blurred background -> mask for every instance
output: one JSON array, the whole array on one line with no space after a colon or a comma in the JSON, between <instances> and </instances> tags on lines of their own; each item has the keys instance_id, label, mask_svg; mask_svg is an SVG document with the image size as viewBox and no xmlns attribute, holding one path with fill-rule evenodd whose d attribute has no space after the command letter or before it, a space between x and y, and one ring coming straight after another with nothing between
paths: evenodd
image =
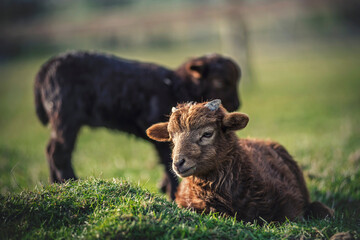
<instances>
[{"instance_id":1,"label":"blurred background","mask_svg":"<svg viewBox=\"0 0 360 240\"><path fill-rule=\"evenodd\" d=\"M42 54L52 54L69 49L93 49L113 52L118 54L124 51L138 53L150 49L156 52L170 51L181 48L193 54L217 51L232 56L243 66L245 75L249 78L255 78L251 65L254 54L259 51L284 51L296 48L309 48L309 45L337 44L349 47L356 41L360 33L360 3L355 0L344 1L338 0L305 0L291 1L269 0L214 0L210 1L200 0L153 0L149 1L129 0L80 0L76 1L64 0L59 1L25 0L2 0L0 4L1 37L0 42L0 59L4 61L20 56L32 56ZM183 58L189 57L185 53Z\"/></svg>"},{"instance_id":2,"label":"blurred background","mask_svg":"<svg viewBox=\"0 0 360 240\"><path fill-rule=\"evenodd\" d=\"M347 209L347 214L356 216L360 203L360 0L293 0L238 0L153 0L149 1L129 0L61 0L0 0L0 192L19 191L48 183L48 169L44 150L49 137L49 129L41 125L35 115L33 100L33 85L35 74L48 58L64 51L77 49L102 51L126 58L153 62L172 68L176 67L190 57L216 52L229 56L238 62L243 73L240 89L243 104L241 111L250 114L250 123L244 131L238 132L241 137L271 138L285 145L304 169L311 196L333 207ZM82 178L92 176L106 178L123 177L157 192L157 182L162 178L162 169L152 148L149 144L132 136L103 129L91 129L84 127L79 137L73 159L75 171Z\"/></svg>"}]
</instances>

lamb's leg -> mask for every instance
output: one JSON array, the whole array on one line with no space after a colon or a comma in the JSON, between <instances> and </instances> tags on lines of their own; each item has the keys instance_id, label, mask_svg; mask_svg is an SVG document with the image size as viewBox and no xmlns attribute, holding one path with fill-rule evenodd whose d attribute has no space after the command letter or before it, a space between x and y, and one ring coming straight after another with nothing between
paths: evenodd
<instances>
[{"instance_id":1,"label":"lamb's leg","mask_svg":"<svg viewBox=\"0 0 360 240\"><path fill-rule=\"evenodd\" d=\"M307 219L312 218L319 219L323 219L327 217L329 217L330 218L334 216L334 210L331 209L322 203L317 201L315 201L310 204L309 205L305 211L304 216Z\"/></svg>"},{"instance_id":2,"label":"lamb's leg","mask_svg":"<svg viewBox=\"0 0 360 240\"><path fill-rule=\"evenodd\" d=\"M76 139L77 134L79 130L79 127L64 127L62 128L58 128L53 130L48 144L46 149L46 153L50 169L50 178L51 182L63 182L69 179L76 179L76 177L72 167L71 160L72 151L73 151Z\"/></svg>"},{"instance_id":3,"label":"lamb's leg","mask_svg":"<svg viewBox=\"0 0 360 240\"><path fill-rule=\"evenodd\" d=\"M155 145L157 151L161 160L161 162L165 167L165 175L161 183L161 189L162 191L167 193L171 200L175 200L175 195L178 185L178 181L177 176L173 173L172 168L171 150L169 144L167 143L162 143L156 142Z\"/></svg>"}]
</instances>

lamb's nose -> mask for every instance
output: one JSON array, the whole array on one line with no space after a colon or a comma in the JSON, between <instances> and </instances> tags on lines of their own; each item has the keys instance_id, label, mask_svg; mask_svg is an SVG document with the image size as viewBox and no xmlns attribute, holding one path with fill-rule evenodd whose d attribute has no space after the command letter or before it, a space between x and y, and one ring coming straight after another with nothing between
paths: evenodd
<instances>
[{"instance_id":1,"label":"lamb's nose","mask_svg":"<svg viewBox=\"0 0 360 240\"><path fill-rule=\"evenodd\" d=\"M176 163L174 163L176 168L179 170L180 170L180 168L184 165L186 161L185 162L185 158L181 157L180 158Z\"/></svg>"}]
</instances>

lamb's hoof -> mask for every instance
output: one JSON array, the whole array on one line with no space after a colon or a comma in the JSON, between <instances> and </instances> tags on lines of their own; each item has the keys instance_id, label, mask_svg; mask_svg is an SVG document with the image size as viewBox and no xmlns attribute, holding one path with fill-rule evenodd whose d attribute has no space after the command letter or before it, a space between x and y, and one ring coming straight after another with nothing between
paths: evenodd
<instances>
[{"instance_id":1,"label":"lamb's hoof","mask_svg":"<svg viewBox=\"0 0 360 240\"><path fill-rule=\"evenodd\" d=\"M313 202L309 205L307 210L305 213L305 217L308 218L323 219L328 218L332 218L334 215L334 211L335 210L331 209L322 203L317 201Z\"/></svg>"}]
</instances>

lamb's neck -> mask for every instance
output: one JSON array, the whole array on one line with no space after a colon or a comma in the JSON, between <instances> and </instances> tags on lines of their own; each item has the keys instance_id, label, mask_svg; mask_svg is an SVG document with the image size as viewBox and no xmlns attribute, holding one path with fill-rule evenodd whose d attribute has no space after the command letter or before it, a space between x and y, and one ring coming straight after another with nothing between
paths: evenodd
<instances>
[{"instance_id":1,"label":"lamb's neck","mask_svg":"<svg viewBox=\"0 0 360 240\"><path fill-rule=\"evenodd\" d=\"M203 87L199 86L201 80L195 80L200 82L196 83L188 74L181 72L177 71L175 74L176 75L178 80L177 91L181 92L182 93L181 98L181 102L188 101L198 101L198 102L202 101L201 97L202 97L204 93L202 88Z\"/></svg>"},{"instance_id":2,"label":"lamb's neck","mask_svg":"<svg viewBox=\"0 0 360 240\"><path fill-rule=\"evenodd\" d=\"M239 148L234 148L228 151L224 156L220 157L221 159L216 169L206 174L193 177L193 182L199 187L207 189L211 191L224 192L229 192L232 186L228 185L236 180L241 177L242 165L242 159L240 155L241 151ZM234 169L238 169L239 170L234 172Z\"/></svg>"}]
</instances>

